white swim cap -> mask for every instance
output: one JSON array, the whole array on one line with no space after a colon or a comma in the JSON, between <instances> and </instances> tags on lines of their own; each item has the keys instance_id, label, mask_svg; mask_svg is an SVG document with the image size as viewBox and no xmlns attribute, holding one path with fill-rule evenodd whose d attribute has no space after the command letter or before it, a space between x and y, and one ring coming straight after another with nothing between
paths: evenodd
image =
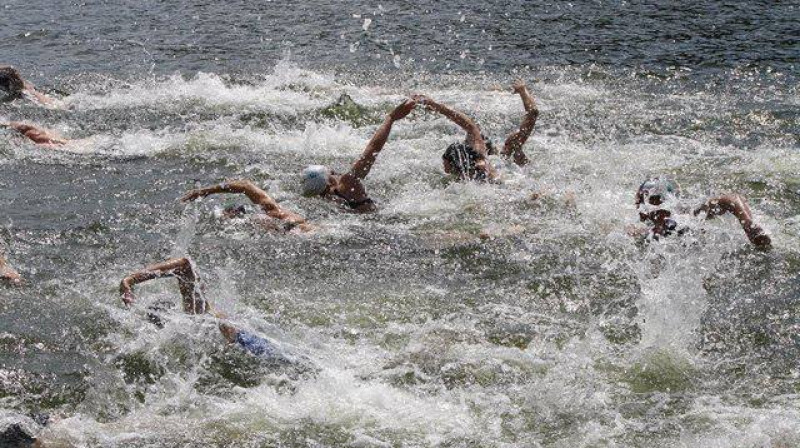
<instances>
[{"instance_id":1,"label":"white swim cap","mask_svg":"<svg viewBox=\"0 0 800 448\"><path fill-rule=\"evenodd\" d=\"M330 171L326 166L320 165L310 165L303 170L303 194L309 196L314 196L322 194L325 190L327 188L330 175Z\"/></svg>"}]
</instances>

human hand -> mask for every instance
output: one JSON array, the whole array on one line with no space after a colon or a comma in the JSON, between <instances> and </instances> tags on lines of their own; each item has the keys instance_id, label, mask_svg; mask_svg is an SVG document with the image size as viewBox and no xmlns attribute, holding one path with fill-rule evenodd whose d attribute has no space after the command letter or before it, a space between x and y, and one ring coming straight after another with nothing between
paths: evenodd
<instances>
[{"instance_id":1,"label":"human hand","mask_svg":"<svg viewBox=\"0 0 800 448\"><path fill-rule=\"evenodd\" d=\"M515 93L519 93L526 89L527 87L525 82L521 79L516 79L512 84L512 91Z\"/></svg>"},{"instance_id":2,"label":"human hand","mask_svg":"<svg viewBox=\"0 0 800 448\"><path fill-rule=\"evenodd\" d=\"M414 99L408 99L396 107L390 114L390 118L393 120L399 120L405 118L416 106L418 102Z\"/></svg>"},{"instance_id":3,"label":"human hand","mask_svg":"<svg viewBox=\"0 0 800 448\"><path fill-rule=\"evenodd\" d=\"M128 307L134 302L135 298L132 291L131 290L127 290L122 293L122 300L126 307Z\"/></svg>"},{"instance_id":4,"label":"human hand","mask_svg":"<svg viewBox=\"0 0 800 448\"><path fill-rule=\"evenodd\" d=\"M180 199L181 202L190 202L195 200L201 197L202 195L199 190L195 189L194 189L187 191Z\"/></svg>"}]
</instances>

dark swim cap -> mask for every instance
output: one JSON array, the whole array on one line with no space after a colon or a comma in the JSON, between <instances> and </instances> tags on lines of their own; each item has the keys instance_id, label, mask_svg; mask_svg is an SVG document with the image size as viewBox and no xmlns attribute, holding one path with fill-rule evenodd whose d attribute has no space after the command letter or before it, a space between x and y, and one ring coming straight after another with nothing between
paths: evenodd
<instances>
[{"instance_id":1,"label":"dark swim cap","mask_svg":"<svg viewBox=\"0 0 800 448\"><path fill-rule=\"evenodd\" d=\"M650 198L659 198L661 202L665 202L671 197L679 197L681 192L680 186L671 178L664 176L657 177L651 178L641 184L637 192L636 199L636 206L646 202Z\"/></svg>"},{"instance_id":2,"label":"dark swim cap","mask_svg":"<svg viewBox=\"0 0 800 448\"><path fill-rule=\"evenodd\" d=\"M0 101L11 101L21 97L25 87L24 82L19 72L14 68L10 66L0 66Z\"/></svg>"},{"instance_id":3,"label":"dark swim cap","mask_svg":"<svg viewBox=\"0 0 800 448\"><path fill-rule=\"evenodd\" d=\"M37 440L17 422L5 428L0 434L0 447L16 448L31 447Z\"/></svg>"},{"instance_id":4,"label":"dark swim cap","mask_svg":"<svg viewBox=\"0 0 800 448\"><path fill-rule=\"evenodd\" d=\"M478 171L476 168L477 161L481 160L481 155L472 147L463 143L452 143L445 151L442 158L447 161L457 170L458 174L461 178L479 180L483 178L483 173Z\"/></svg>"}]
</instances>

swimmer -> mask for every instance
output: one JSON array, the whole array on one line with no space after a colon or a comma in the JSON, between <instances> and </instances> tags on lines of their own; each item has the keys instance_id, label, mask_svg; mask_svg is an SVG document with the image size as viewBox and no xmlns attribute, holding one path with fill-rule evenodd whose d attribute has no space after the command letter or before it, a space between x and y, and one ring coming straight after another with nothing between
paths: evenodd
<instances>
[{"instance_id":1,"label":"swimmer","mask_svg":"<svg viewBox=\"0 0 800 448\"><path fill-rule=\"evenodd\" d=\"M678 223L672 217L674 211L679 211L680 204L676 203L680 195L680 187L675 181L665 176L650 178L642 183L636 194L635 203L639 213L640 220L649 226L645 229L631 229L629 233L656 239L676 234L680 235L688 231L688 227L679 227ZM762 227L754 222L751 211L744 197L736 194L727 194L706 200L703 204L693 210L695 216L703 214L709 219L729 213L737 218L747 237L753 245L764 248L771 246L771 240Z\"/></svg>"},{"instance_id":2,"label":"swimmer","mask_svg":"<svg viewBox=\"0 0 800 448\"><path fill-rule=\"evenodd\" d=\"M7 101L12 101L24 97L30 98L44 105L50 106L54 104L55 100L44 94L36 90L34 86L28 81L22 78L21 74L13 66L0 65L0 102Z\"/></svg>"},{"instance_id":3,"label":"swimmer","mask_svg":"<svg viewBox=\"0 0 800 448\"><path fill-rule=\"evenodd\" d=\"M182 299L184 312L188 314L209 314L219 319L219 331L230 344L237 343L247 351L257 356L277 360L287 360L274 345L267 340L240 330L224 321L226 317L224 313L213 310L211 306L203 297L204 288L195 272L189 259L184 257L170 259L163 262L151 265L126 277L121 281L119 289L123 303L129 308L135 300L132 286L154 279L174 276L177 280Z\"/></svg>"},{"instance_id":4,"label":"swimmer","mask_svg":"<svg viewBox=\"0 0 800 448\"><path fill-rule=\"evenodd\" d=\"M55 147L64 145L69 141L51 131L46 130L33 125L20 122L6 121L0 121L0 126L14 130L18 132L36 144L43 146Z\"/></svg>"},{"instance_id":5,"label":"swimmer","mask_svg":"<svg viewBox=\"0 0 800 448\"><path fill-rule=\"evenodd\" d=\"M204 188L190 190L181 198L181 202L188 202L217 193L229 193L244 194L250 201L259 206L264 213L257 218L262 225L271 230L287 232L310 232L313 228L303 217L293 212L285 210L264 191L248 180L235 180ZM226 207L225 217L234 217L245 213L244 207Z\"/></svg>"},{"instance_id":6,"label":"swimmer","mask_svg":"<svg viewBox=\"0 0 800 448\"><path fill-rule=\"evenodd\" d=\"M390 134L393 123L398 120L405 118L415 107L417 103L413 100L406 100L390 113L369 142L361 156L352 166L349 172L342 174L338 174L326 166L314 165L307 167L303 172L303 193L307 196L319 196L336 203L350 211L357 212L372 212L376 210L375 204L368 196L362 182L369 173L379 153L384 146Z\"/></svg>"},{"instance_id":7,"label":"swimmer","mask_svg":"<svg viewBox=\"0 0 800 448\"><path fill-rule=\"evenodd\" d=\"M13 424L9 425L0 432L0 447L7 448L44 448L44 445L29 431L20 424L18 422Z\"/></svg>"},{"instance_id":8,"label":"swimmer","mask_svg":"<svg viewBox=\"0 0 800 448\"><path fill-rule=\"evenodd\" d=\"M0 254L0 281L11 285L18 286L22 284L23 280L20 274L9 265L1 253Z\"/></svg>"},{"instance_id":9,"label":"swimmer","mask_svg":"<svg viewBox=\"0 0 800 448\"><path fill-rule=\"evenodd\" d=\"M443 155L443 161L444 171L448 174L456 175L463 179L487 181L496 180L497 172L485 158L489 155L495 154L495 150L491 142L486 140L479 127L472 119L462 112L456 111L423 95L415 95L413 98L427 109L439 113L452 121L466 132L466 137L463 143L455 143L450 145ZM519 129L508 136L505 141L501 155L512 160L519 166L526 165L529 161L522 149L533 130L539 114L538 108L524 81L516 80L512 85L512 91L520 96L526 112Z\"/></svg>"}]
</instances>

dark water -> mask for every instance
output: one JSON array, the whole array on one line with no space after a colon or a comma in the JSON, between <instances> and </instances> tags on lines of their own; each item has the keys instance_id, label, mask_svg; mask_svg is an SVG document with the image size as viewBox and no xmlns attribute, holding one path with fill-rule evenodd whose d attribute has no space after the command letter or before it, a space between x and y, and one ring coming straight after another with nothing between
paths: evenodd
<instances>
[{"instance_id":1,"label":"dark water","mask_svg":"<svg viewBox=\"0 0 800 448\"><path fill-rule=\"evenodd\" d=\"M0 116L39 122L76 140L58 152L34 147L7 132L0 133L0 246L30 283L21 289L0 288L0 426L43 411L53 422L40 434L51 446L134 447L211 446L800 447L800 301L800 124L798 82L800 7L796 2L579 2L571 3L339 2L9 2L0 6L0 63L12 63L62 102L61 109L44 109L22 102L0 105ZM523 169L502 165L502 185L449 183L440 170L440 153L460 132L440 118L418 111L397 124L366 185L380 208L377 214L357 217L298 194L298 173L306 164L325 163L342 170L357 157L387 110L411 92L424 92L473 115L497 141L517 127L523 111L519 99L500 89L518 75L528 81L543 113L525 149L533 163ZM309 357L318 370L276 369L224 344L212 320L167 312L162 331L146 322L146 304L177 299L177 287L167 279L137 288L141 305L125 311L116 293L120 278L148 263L186 254L194 258L213 303L233 316L234 323L273 340L288 352ZM631 196L645 175L665 171L679 179L689 202L730 190L745 195L775 244L769 252L750 248L734 219L704 222L682 217L701 231L681 240L639 246L624 231L637 220ZM249 178L320 228L308 237L265 234L246 220L221 220L219 209L242 198L214 198L185 207L176 200L186 189L234 177ZM353 115L330 114L327 108L345 94L360 106Z\"/></svg>"},{"instance_id":2,"label":"dark water","mask_svg":"<svg viewBox=\"0 0 800 448\"><path fill-rule=\"evenodd\" d=\"M271 67L288 53L314 68L334 68L357 74L369 71L394 71L394 56L405 71L440 71L504 73L519 67L598 65L602 67L656 73L687 69L701 76L736 69L773 70L788 76L797 76L800 6L795 2L693 2L689 1L649 2L601 1L571 2L516 1L487 3L443 1L358 2L318 1L302 5L286 1L243 2L161 1L121 2L13 1L6 1L1 19L0 49L5 60L44 80L77 73L134 74L183 72L250 73ZM366 32L363 28L365 18L372 21Z\"/></svg>"}]
</instances>

